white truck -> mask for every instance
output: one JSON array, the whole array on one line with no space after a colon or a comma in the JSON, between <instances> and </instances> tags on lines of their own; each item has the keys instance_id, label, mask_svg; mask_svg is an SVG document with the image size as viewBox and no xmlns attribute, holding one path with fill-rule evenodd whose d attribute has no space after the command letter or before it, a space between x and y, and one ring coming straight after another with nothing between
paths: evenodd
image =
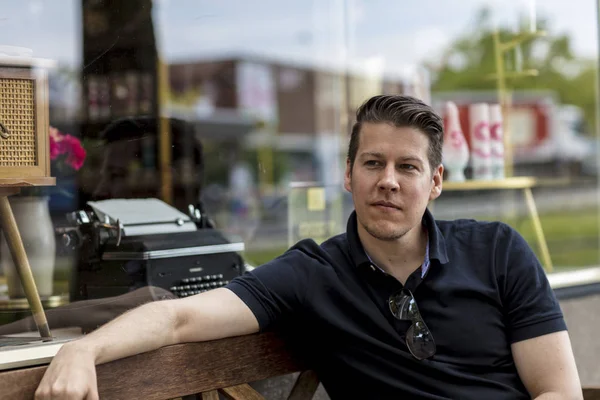
<instances>
[{"instance_id":1,"label":"white truck","mask_svg":"<svg viewBox=\"0 0 600 400\"><path fill-rule=\"evenodd\" d=\"M506 131L512 144L513 163L516 174L541 175L556 175L558 167L561 173L578 174L585 168L591 173L590 161L596 159L596 150L595 141L584 135L585 123L582 110L577 106L560 104L555 94L549 91L517 91L512 93L512 104L507 115ZM470 141L469 122L469 104L484 102L492 104L499 102L496 91L458 91L432 93L432 102L435 109L443 115L445 101L454 101L458 106L462 129L468 142Z\"/></svg>"}]
</instances>

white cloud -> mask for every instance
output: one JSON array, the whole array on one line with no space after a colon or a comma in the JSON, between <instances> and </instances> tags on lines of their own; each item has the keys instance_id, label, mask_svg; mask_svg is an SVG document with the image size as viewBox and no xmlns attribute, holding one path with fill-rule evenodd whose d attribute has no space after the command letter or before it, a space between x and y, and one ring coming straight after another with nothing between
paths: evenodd
<instances>
[{"instance_id":1,"label":"white cloud","mask_svg":"<svg viewBox=\"0 0 600 400\"><path fill-rule=\"evenodd\" d=\"M38 0L31 0L28 5L28 9L30 14L35 17L40 16L44 9L44 6L42 2Z\"/></svg>"}]
</instances>

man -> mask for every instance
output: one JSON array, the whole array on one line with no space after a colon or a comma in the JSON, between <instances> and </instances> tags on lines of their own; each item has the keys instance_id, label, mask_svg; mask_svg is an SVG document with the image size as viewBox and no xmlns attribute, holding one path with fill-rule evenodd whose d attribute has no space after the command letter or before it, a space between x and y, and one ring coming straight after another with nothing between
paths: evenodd
<instances>
[{"instance_id":1,"label":"man","mask_svg":"<svg viewBox=\"0 0 600 400\"><path fill-rule=\"evenodd\" d=\"M159 158L159 119L152 117L141 116L121 118L108 125L102 133L102 137L105 143L102 166L97 184L89 189L92 193L91 200L98 200L114 198L133 198L160 197L160 186L157 182ZM173 186L174 207L180 210L187 210L189 204L195 205L199 200L202 187L202 180L204 167L202 143L196 138L193 125L183 120L170 117L169 122L172 144L171 154L173 175L180 178ZM139 165L132 169L134 163Z\"/></svg>"},{"instance_id":2,"label":"man","mask_svg":"<svg viewBox=\"0 0 600 400\"><path fill-rule=\"evenodd\" d=\"M226 288L216 289L193 297L149 303L127 313L87 336L64 346L50 365L36 393L36 399L97 399L94 365L172 344L207 340L246 334L275 327L304 353L332 399L366 398L383 399L401 398L446 399L466 398L489 399L582 399L579 379L561 311L540 265L523 238L505 224L464 220L451 222L435 221L426 205L441 194L443 169L441 158L443 135L442 121L429 106L413 98L401 96L376 96L367 101L358 111L350 142L344 187L352 193L355 209L348 222L347 232L319 245L304 239L280 257L231 282Z\"/></svg>"}]
</instances>

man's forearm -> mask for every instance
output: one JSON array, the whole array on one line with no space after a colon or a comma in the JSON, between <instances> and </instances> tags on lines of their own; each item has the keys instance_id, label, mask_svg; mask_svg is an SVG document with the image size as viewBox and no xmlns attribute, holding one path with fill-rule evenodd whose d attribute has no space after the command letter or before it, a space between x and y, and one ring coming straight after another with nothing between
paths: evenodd
<instances>
[{"instance_id":1,"label":"man's forearm","mask_svg":"<svg viewBox=\"0 0 600 400\"><path fill-rule=\"evenodd\" d=\"M114 360L156 349L176 342L176 332L177 317L172 304L172 300L164 300L145 304L132 310L128 311L91 333L66 345L92 352L96 364L100 364Z\"/></svg>"},{"instance_id":2,"label":"man's forearm","mask_svg":"<svg viewBox=\"0 0 600 400\"><path fill-rule=\"evenodd\" d=\"M579 400L579 399L583 400L583 394L579 395L580 394L575 394L570 396L567 394L565 394L557 392L548 392L540 395L534 398L534 400L567 400L565 399L572 400L570 399Z\"/></svg>"}]
</instances>

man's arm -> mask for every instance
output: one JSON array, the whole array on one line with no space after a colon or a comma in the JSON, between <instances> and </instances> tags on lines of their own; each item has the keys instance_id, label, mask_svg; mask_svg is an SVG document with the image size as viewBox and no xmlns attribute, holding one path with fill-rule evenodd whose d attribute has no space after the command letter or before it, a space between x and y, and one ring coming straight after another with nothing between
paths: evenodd
<instances>
[{"instance_id":1,"label":"man's arm","mask_svg":"<svg viewBox=\"0 0 600 400\"><path fill-rule=\"evenodd\" d=\"M561 309L555 294L549 283L546 273L531 247L517 231L505 224L500 224L494 264L503 311L506 316L507 332L518 373L527 390L533 398L546 399L582 399L582 392L570 341Z\"/></svg>"},{"instance_id":2,"label":"man's arm","mask_svg":"<svg viewBox=\"0 0 600 400\"><path fill-rule=\"evenodd\" d=\"M79 327L84 333L88 333L109 322L119 315L156 299L173 299L177 298L174 294L162 288L151 286L145 286L118 296L108 298L99 298L76 301L45 311L49 326L53 329L69 327ZM29 316L22 319L0 326L0 335L6 335L25 332L37 331L37 327L33 317Z\"/></svg>"},{"instance_id":3,"label":"man's arm","mask_svg":"<svg viewBox=\"0 0 600 400\"><path fill-rule=\"evenodd\" d=\"M202 341L257 332L259 328L258 323L251 310L233 292L224 288L219 288L189 298L152 302L141 306L120 316L87 336L64 345L53 360L46 372L36 392L36 399L98 399L95 365L156 349L168 345L185 342Z\"/></svg>"},{"instance_id":4,"label":"man's arm","mask_svg":"<svg viewBox=\"0 0 600 400\"><path fill-rule=\"evenodd\" d=\"M512 344L513 357L520 377L533 399L544 399L548 400L555 399L583 399L582 390L568 333L567 331L561 331L521 341Z\"/></svg>"}]
</instances>

